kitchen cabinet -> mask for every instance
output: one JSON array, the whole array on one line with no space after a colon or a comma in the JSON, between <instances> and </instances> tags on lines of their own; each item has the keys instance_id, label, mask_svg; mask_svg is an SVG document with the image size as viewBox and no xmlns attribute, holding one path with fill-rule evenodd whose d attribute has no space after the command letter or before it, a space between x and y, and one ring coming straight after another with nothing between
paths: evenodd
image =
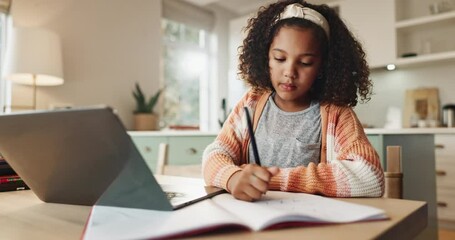
<instances>
[{"instance_id":1,"label":"kitchen cabinet","mask_svg":"<svg viewBox=\"0 0 455 240\"><path fill-rule=\"evenodd\" d=\"M215 140L215 136L168 136L169 152L169 164L174 165L181 165L196 164L201 163L202 157L203 152L207 146Z\"/></svg>"},{"instance_id":2,"label":"kitchen cabinet","mask_svg":"<svg viewBox=\"0 0 455 240\"><path fill-rule=\"evenodd\" d=\"M381 1L371 0L343 0L330 3L328 5L338 8L341 17L354 34L364 46L369 64L371 68L379 68L391 63L401 67L425 65L432 63L455 60L455 28L453 27L455 23L455 9L445 12L433 14L430 13L430 5L443 1L427 0L385 0ZM407 54L416 54L416 56L408 57L402 57ZM455 8L453 3L451 7Z\"/></svg>"},{"instance_id":3,"label":"kitchen cabinet","mask_svg":"<svg viewBox=\"0 0 455 240\"><path fill-rule=\"evenodd\" d=\"M136 147L139 151L144 159L146 163L152 171L153 172L157 171L156 170L157 161L158 157L159 145L161 143L167 143L167 137L161 137L153 136L155 137L145 136L132 136L132 139L136 146Z\"/></svg>"},{"instance_id":4,"label":"kitchen cabinet","mask_svg":"<svg viewBox=\"0 0 455 240\"><path fill-rule=\"evenodd\" d=\"M208 145L214 141L216 137L216 133L205 133L189 131L187 132L137 132L131 131L129 134L144 159L151 170L155 173L158 157L159 143L167 143L169 151L168 154L168 163L171 165L185 165L200 164L202 159L203 152L207 145Z\"/></svg>"},{"instance_id":5,"label":"kitchen cabinet","mask_svg":"<svg viewBox=\"0 0 455 240\"><path fill-rule=\"evenodd\" d=\"M436 172L437 206L438 218L440 226L444 228L455 229L455 135L451 134L437 134L435 137Z\"/></svg>"},{"instance_id":6,"label":"kitchen cabinet","mask_svg":"<svg viewBox=\"0 0 455 240\"><path fill-rule=\"evenodd\" d=\"M455 41L453 41L455 34L455 28L453 27L455 23L455 9L446 12L434 14L430 14L430 5L443 1L427 0L395 0L396 4L396 21L395 25L397 41L397 56L396 64L400 66L426 64L433 62L446 61L450 61L455 60ZM414 57L403 58L402 55L407 53L415 53L418 55Z\"/></svg>"},{"instance_id":7,"label":"kitchen cabinet","mask_svg":"<svg viewBox=\"0 0 455 240\"><path fill-rule=\"evenodd\" d=\"M428 203L428 223L427 227L418 237L418 239L437 239L437 227L438 221L437 217L436 186L436 177L435 171L432 171L435 167L434 134L428 133L407 134L388 132L390 133L370 133L366 132L369 140L378 153L383 167L386 170L386 146L401 146L402 156L403 186L403 198L406 199L424 201Z\"/></svg>"}]
</instances>

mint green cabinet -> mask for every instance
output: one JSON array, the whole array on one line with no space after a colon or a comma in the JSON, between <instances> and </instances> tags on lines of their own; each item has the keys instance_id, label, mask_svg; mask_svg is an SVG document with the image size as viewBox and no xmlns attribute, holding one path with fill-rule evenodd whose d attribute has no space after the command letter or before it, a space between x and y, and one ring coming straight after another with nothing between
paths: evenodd
<instances>
[{"instance_id":1,"label":"mint green cabinet","mask_svg":"<svg viewBox=\"0 0 455 240\"><path fill-rule=\"evenodd\" d=\"M435 160L435 138L434 134L366 134L370 142L377 151L384 169L386 169L386 146L401 146L402 160L403 184L403 198L406 199L424 201L428 203L428 224L427 229L420 234L416 239L437 239L437 220L436 187Z\"/></svg>"},{"instance_id":2,"label":"mint green cabinet","mask_svg":"<svg viewBox=\"0 0 455 240\"><path fill-rule=\"evenodd\" d=\"M199 136L172 136L168 137L169 151L169 163L173 165L177 165L198 164L202 162L202 156L203 152L207 146L214 141L215 137Z\"/></svg>"},{"instance_id":3,"label":"mint green cabinet","mask_svg":"<svg viewBox=\"0 0 455 240\"><path fill-rule=\"evenodd\" d=\"M132 137L133 141L144 159L147 164L152 171L153 172L155 172L157 163L159 148L159 144L162 143L166 143L168 138L164 137L156 137L138 136L134 136L136 137Z\"/></svg>"},{"instance_id":4,"label":"mint green cabinet","mask_svg":"<svg viewBox=\"0 0 455 240\"><path fill-rule=\"evenodd\" d=\"M173 134L167 135L162 134L158 135L150 134L151 135L130 133L133 141L152 172L155 172L158 158L159 146L160 143L168 143L168 163L172 165L185 165L200 164L202 160L202 154L206 147L215 140L216 136L215 134L211 135L177 135Z\"/></svg>"}]
</instances>

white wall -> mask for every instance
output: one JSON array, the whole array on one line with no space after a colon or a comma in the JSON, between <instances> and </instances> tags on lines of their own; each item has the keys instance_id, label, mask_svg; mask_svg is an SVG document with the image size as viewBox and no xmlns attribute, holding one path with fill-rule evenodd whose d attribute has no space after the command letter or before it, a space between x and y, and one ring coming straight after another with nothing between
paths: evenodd
<instances>
[{"instance_id":1,"label":"white wall","mask_svg":"<svg viewBox=\"0 0 455 240\"><path fill-rule=\"evenodd\" d=\"M208 94L211 94L210 99L216 99L210 102L210 122L212 125L208 128L213 131L220 129L218 122L218 120L223 119L223 114L221 108L221 100L228 97L228 86L229 56L229 50L228 46L229 40L229 21L238 16L226 9L211 5L211 6L206 7L214 13L215 17L215 23L213 31L214 33L213 38L211 43L213 48L211 52L214 60L210 66L212 72L210 80L210 89L214 89Z\"/></svg>"},{"instance_id":2,"label":"white wall","mask_svg":"<svg viewBox=\"0 0 455 240\"><path fill-rule=\"evenodd\" d=\"M132 115L135 105L132 93L135 82L139 82L146 94L151 95L159 88L160 80L161 32L161 1L152 0L13 0L11 11L14 25L26 27L43 27L54 31L60 35L62 41L65 85L53 87L39 87L38 92L38 109L46 109L53 104L71 104L75 106L106 104L117 109L123 122L128 128L132 128ZM32 91L30 87L18 85L13 85L12 105L32 105Z\"/></svg>"},{"instance_id":3,"label":"white wall","mask_svg":"<svg viewBox=\"0 0 455 240\"><path fill-rule=\"evenodd\" d=\"M373 90L375 94L372 97L371 101L366 104L358 104L355 110L360 120L364 123L378 127L383 127L385 123L387 111L388 107L397 107L403 110L406 90L423 87L438 87L441 108L444 104L451 103L455 103L455 73L454 62L447 62L445 63L433 63L423 66L401 69L394 71L376 70L372 72L371 77L374 82L374 86Z\"/></svg>"},{"instance_id":4,"label":"white wall","mask_svg":"<svg viewBox=\"0 0 455 240\"><path fill-rule=\"evenodd\" d=\"M227 104L229 109L233 109L238 102L248 89L248 87L238 74L239 72L238 67L239 63L239 47L243 45L243 40L246 38L247 34L244 30L247 24L248 19L250 19L253 14L249 14L231 20L229 24L230 24L229 33L230 31L229 44L229 61L228 82L227 86L228 94L228 100Z\"/></svg>"}]
</instances>

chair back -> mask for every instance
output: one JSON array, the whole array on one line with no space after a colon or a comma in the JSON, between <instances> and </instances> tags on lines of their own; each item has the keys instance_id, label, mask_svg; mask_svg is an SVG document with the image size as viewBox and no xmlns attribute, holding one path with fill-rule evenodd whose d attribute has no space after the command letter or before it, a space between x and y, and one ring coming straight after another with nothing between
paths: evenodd
<instances>
[{"instance_id":1,"label":"chair back","mask_svg":"<svg viewBox=\"0 0 455 240\"><path fill-rule=\"evenodd\" d=\"M384 171L385 183L385 191L383 197L388 198L395 198L399 199L403 198L403 178L401 158L401 146L387 146L387 160L386 158L387 166L385 173Z\"/></svg>"},{"instance_id":2,"label":"chair back","mask_svg":"<svg viewBox=\"0 0 455 240\"><path fill-rule=\"evenodd\" d=\"M202 178L202 165L200 164L176 165L170 165L168 160L169 152L169 144L165 143L160 143L159 148L157 165L155 174L162 175L167 175L187 177Z\"/></svg>"}]
</instances>

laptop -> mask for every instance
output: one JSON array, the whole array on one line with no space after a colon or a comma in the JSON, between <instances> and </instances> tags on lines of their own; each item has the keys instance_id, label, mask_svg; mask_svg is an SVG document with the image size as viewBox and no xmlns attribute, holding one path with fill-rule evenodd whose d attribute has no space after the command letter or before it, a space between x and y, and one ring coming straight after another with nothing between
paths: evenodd
<instances>
[{"instance_id":1,"label":"laptop","mask_svg":"<svg viewBox=\"0 0 455 240\"><path fill-rule=\"evenodd\" d=\"M153 175L118 117L110 107L97 107L48 111L38 111L0 115L0 151L11 166L38 197L45 202L84 205L98 205L147 209L169 211L181 208L224 192L224 190L217 188L206 188L201 184L199 191L193 186L165 186L171 191L166 194Z\"/></svg>"}]
</instances>

